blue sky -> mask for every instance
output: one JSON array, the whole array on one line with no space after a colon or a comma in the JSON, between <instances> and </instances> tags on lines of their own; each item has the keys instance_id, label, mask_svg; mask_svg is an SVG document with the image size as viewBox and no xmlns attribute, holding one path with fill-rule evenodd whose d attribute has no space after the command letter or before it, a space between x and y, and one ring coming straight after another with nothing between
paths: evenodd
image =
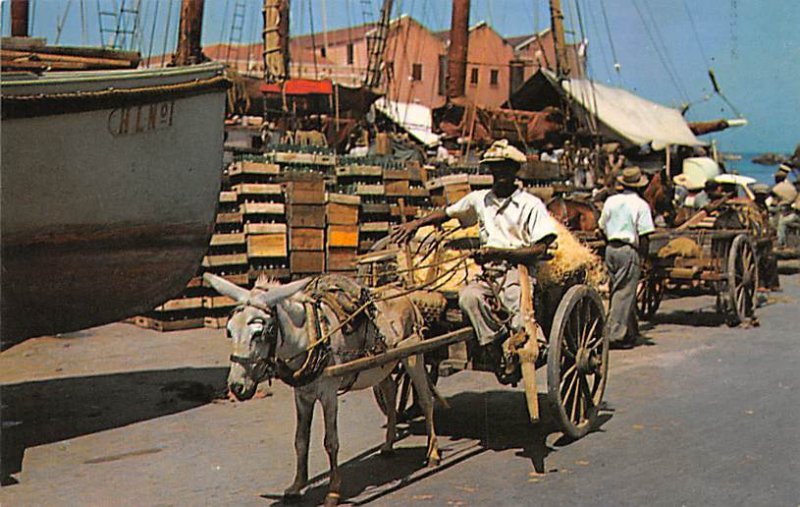
<instances>
[{"instance_id":1,"label":"blue sky","mask_svg":"<svg viewBox=\"0 0 800 507\"><path fill-rule=\"evenodd\" d=\"M723 93L751 124L715 136L726 151L792 151L800 138L800 0L561 0L566 12L565 22L570 40L588 39L590 73L596 80L624 87L654 101L674 107L692 101L687 117L691 120L735 117L737 113L718 96L702 100L713 91L706 70L713 68ZM65 18L59 43L69 45L97 45L100 41L98 9L110 11L123 0L31 0L33 11L33 34L55 42L59 20ZM550 26L546 0L472 0L471 24L485 19L504 37L528 33ZM309 33L313 14L314 29L321 30L324 22L331 29L364 22L362 4L368 4L371 16L376 16L381 0L292 0L292 34ZM240 1L245 7L242 41L259 39L261 0L206 0L204 43L229 41L235 5ZM162 53L168 10L171 22L167 51L173 50L180 0L141 0L140 10L144 18L142 52ZM450 0L395 0L395 15L407 12L432 29L445 29L450 25ZM8 0L2 0L2 34L8 35ZM620 72L614 71L614 62L620 63ZM130 6L136 0L124 0Z\"/></svg>"}]
</instances>

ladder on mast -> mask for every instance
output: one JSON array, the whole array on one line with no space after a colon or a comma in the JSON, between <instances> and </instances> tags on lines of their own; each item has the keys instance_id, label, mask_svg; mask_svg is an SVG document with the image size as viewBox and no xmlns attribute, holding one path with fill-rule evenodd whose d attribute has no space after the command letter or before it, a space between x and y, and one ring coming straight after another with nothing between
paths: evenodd
<instances>
[{"instance_id":1,"label":"ladder on mast","mask_svg":"<svg viewBox=\"0 0 800 507\"><path fill-rule=\"evenodd\" d=\"M108 48L122 50L133 50L136 43L136 38L140 36L139 30L140 8L141 0L134 0L130 2L126 0L122 0L118 12L112 11L98 11L100 27L101 43L103 47Z\"/></svg>"},{"instance_id":2,"label":"ladder on mast","mask_svg":"<svg viewBox=\"0 0 800 507\"><path fill-rule=\"evenodd\" d=\"M237 0L234 6L232 21L229 37L227 50L225 59L226 63L230 63L232 50L233 46L236 45L235 58L238 60L242 42L245 22L246 4L244 0Z\"/></svg>"}]
</instances>

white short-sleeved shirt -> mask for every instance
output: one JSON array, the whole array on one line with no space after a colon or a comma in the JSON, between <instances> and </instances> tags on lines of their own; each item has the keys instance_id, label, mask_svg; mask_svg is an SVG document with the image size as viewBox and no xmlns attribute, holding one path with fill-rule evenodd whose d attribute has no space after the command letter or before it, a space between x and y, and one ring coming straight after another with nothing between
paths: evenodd
<instances>
[{"instance_id":1,"label":"white short-sleeved shirt","mask_svg":"<svg viewBox=\"0 0 800 507\"><path fill-rule=\"evenodd\" d=\"M544 204L539 198L519 188L512 195L505 199L497 197L491 190L480 190L471 192L457 202L447 207L445 211L449 217L456 218L465 226L479 224L481 246L487 247L513 249L532 246L547 236L556 234L556 224Z\"/></svg>"},{"instance_id":2,"label":"white short-sleeved shirt","mask_svg":"<svg viewBox=\"0 0 800 507\"><path fill-rule=\"evenodd\" d=\"M599 221L599 225L604 232L608 240L619 240L634 246L638 247L640 236L652 233L655 229L651 212L648 204L634 192L628 191L614 195L606 200Z\"/></svg>"}]
</instances>

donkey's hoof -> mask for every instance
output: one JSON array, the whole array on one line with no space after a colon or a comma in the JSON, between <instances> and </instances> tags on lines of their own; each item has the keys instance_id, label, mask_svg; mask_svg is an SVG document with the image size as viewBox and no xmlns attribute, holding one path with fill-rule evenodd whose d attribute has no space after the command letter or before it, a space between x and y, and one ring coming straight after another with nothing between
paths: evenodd
<instances>
[{"instance_id":1,"label":"donkey's hoof","mask_svg":"<svg viewBox=\"0 0 800 507\"><path fill-rule=\"evenodd\" d=\"M442 460L438 457L429 457L428 460L427 464L428 468L434 468L439 466L441 461Z\"/></svg>"},{"instance_id":2,"label":"donkey's hoof","mask_svg":"<svg viewBox=\"0 0 800 507\"><path fill-rule=\"evenodd\" d=\"M324 507L334 507L338 505L340 497L339 493L329 492L326 496L324 502Z\"/></svg>"},{"instance_id":3,"label":"donkey's hoof","mask_svg":"<svg viewBox=\"0 0 800 507\"><path fill-rule=\"evenodd\" d=\"M390 457L395 455L395 450L392 445L383 445L380 449L380 456L383 457Z\"/></svg>"}]
</instances>

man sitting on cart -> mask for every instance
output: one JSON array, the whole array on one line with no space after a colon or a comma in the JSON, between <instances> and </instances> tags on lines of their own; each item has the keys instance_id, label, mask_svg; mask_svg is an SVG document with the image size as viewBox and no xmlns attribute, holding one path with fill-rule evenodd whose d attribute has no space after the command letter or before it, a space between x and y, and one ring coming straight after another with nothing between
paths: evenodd
<instances>
[{"instance_id":1,"label":"man sitting on cart","mask_svg":"<svg viewBox=\"0 0 800 507\"><path fill-rule=\"evenodd\" d=\"M419 227L443 223L452 218L457 218L463 226L479 225L481 248L473 257L482 267L482 274L460 291L459 305L470 320L478 342L481 346L485 357L497 368L499 378L503 381L503 371L510 375L509 358L502 353L502 342L512 334L519 332L523 326L520 308L519 264L527 265L531 278L535 273L536 261L545 254L549 245L556 239L556 225L542 201L518 186L516 178L520 167L526 160L525 155L505 140L494 142L483 156L481 163L488 168L493 176L492 189L473 191L452 205L432 212L426 216L402 225L392 232L391 239L399 244L408 241Z\"/></svg>"}]
</instances>

